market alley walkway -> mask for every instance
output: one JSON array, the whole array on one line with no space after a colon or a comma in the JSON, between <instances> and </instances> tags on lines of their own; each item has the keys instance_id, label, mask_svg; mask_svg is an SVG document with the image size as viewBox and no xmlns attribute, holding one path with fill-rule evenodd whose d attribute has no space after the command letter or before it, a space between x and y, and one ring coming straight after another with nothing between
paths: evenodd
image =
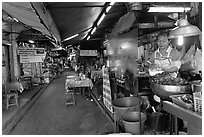
<instances>
[{"instance_id":1,"label":"market alley walkway","mask_svg":"<svg viewBox=\"0 0 204 137\"><path fill-rule=\"evenodd\" d=\"M95 103L94 101L87 100L85 96L80 95L76 95L77 106L71 106L66 107L64 100L64 91L65 93L64 86L65 80L67 75L71 75L72 72L65 70L60 76L60 77L52 81L52 83L47 87L42 95L26 114L16 126L10 134L15 135L79 135L104 134L108 132L111 132L112 126Z\"/></svg>"}]
</instances>

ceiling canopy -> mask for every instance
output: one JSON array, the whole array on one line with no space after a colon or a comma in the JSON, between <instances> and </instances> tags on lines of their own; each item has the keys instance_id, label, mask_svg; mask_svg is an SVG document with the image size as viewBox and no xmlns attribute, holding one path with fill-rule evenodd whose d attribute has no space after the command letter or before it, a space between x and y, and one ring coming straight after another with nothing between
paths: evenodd
<instances>
[{"instance_id":1,"label":"ceiling canopy","mask_svg":"<svg viewBox=\"0 0 204 137\"><path fill-rule=\"evenodd\" d=\"M113 2L3 2L2 7L3 11L9 15L9 16L17 18L21 23L39 31L44 35L58 42L64 46L76 45L83 41L87 41L88 36L90 36L89 41L95 41L102 40L106 37L112 33L117 32L117 28L121 29L131 27L138 27L139 32L138 35L142 35L164 28L173 28L176 26L174 24L179 16L171 18L172 13L153 13L147 12L150 6L175 6L190 7L192 3L188 2L123 2L115 2L113 5ZM104 13L104 18L99 25L98 22ZM108 12L108 7L111 7ZM92 30L96 27L95 31Z\"/></svg>"}]
</instances>

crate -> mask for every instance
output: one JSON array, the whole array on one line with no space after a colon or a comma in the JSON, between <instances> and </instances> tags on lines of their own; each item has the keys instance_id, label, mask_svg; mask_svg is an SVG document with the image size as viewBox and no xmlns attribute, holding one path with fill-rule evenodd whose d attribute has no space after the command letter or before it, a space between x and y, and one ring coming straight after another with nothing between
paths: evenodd
<instances>
[{"instance_id":1,"label":"crate","mask_svg":"<svg viewBox=\"0 0 204 137\"><path fill-rule=\"evenodd\" d=\"M196 92L194 93L193 94L194 104L194 108L195 112L203 113L202 112L202 96L201 92Z\"/></svg>"},{"instance_id":2,"label":"crate","mask_svg":"<svg viewBox=\"0 0 204 137\"><path fill-rule=\"evenodd\" d=\"M178 95L171 95L170 98L172 99L173 103L174 103L180 106L193 111L193 103L189 103L189 104L184 102L180 99L178 99L184 95L186 94L180 94Z\"/></svg>"}]
</instances>

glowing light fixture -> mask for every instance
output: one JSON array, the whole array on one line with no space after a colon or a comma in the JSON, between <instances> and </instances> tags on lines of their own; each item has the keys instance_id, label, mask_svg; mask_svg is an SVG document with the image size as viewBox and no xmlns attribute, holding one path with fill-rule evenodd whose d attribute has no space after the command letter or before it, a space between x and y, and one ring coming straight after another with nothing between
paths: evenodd
<instances>
[{"instance_id":1,"label":"glowing light fixture","mask_svg":"<svg viewBox=\"0 0 204 137\"><path fill-rule=\"evenodd\" d=\"M28 42L34 44L32 43L36 43L32 40L28 40Z\"/></svg>"},{"instance_id":2,"label":"glowing light fixture","mask_svg":"<svg viewBox=\"0 0 204 137\"><path fill-rule=\"evenodd\" d=\"M191 10L191 8L189 7L149 7L148 13L149 12L165 12L169 13L172 12L176 13L181 12L186 12Z\"/></svg>"},{"instance_id":3,"label":"glowing light fixture","mask_svg":"<svg viewBox=\"0 0 204 137\"><path fill-rule=\"evenodd\" d=\"M170 31L169 38L176 38L180 36L186 37L190 36L194 36L202 34L201 33L201 32L198 27L190 24L187 19L180 19L178 22L178 26Z\"/></svg>"},{"instance_id":4,"label":"glowing light fixture","mask_svg":"<svg viewBox=\"0 0 204 137\"><path fill-rule=\"evenodd\" d=\"M184 40L183 36L178 36L178 45L181 46L184 44Z\"/></svg>"},{"instance_id":5,"label":"glowing light fixture","mask_svg":"<svg viewBox=\"0 0 204 137\"><path fill-rule=\"evenodd\" d=\"M96 27L94 27L91 32L92 35L96 30Z\"/></svg>"},{"instance_id":6,"label":"glowing light fixture","mask_svg":"<svg viewBox=\"0 0 204 137\"><path fill-rule=\"evenodd\" d=\"M69 37L63 40L62 42L72 39L78 36L80 34L76 34L74 35Z\"/></svg>"},{"instance_id":7,"label":"glowing light fixture","mask_svg":"<svg viewBox=\"0 0 204 137\"><path fill-rule=\"evenodd\" d=\"M108 13L111 8L114 4L116 2L112 2L108 5L111 5L106 8L106 13Z\"/></svg>"},{"instance_id":8,"label":"glowing light fixture","mask_svg":"<svg viewBox=\"0 0 204 137\"><path fill-rule=\"evenodd\" d=\"M88 36L87 39L88 41L90 38L90 36Z\"/></svg>"},{"instance_id":9,"label":"glowing light fixture","mask_svg":"<svg viewBox=\"0 0 204 137\"><path fill-rule=\"evenodd\" d=\"M104 18L105 16L104 12L101 17L97 23L97 25L98 27Z\"/></svg>"},{"instance_id":10,"label":"glowing light fixture","mask_svg":"<svg viewBox=\"0 0 204 137\"><path fill-rule=\"evenodd\" d=\"M13 19L17 22L19 22L18 19L14 18Z\"/></svg>"}]
</instances>

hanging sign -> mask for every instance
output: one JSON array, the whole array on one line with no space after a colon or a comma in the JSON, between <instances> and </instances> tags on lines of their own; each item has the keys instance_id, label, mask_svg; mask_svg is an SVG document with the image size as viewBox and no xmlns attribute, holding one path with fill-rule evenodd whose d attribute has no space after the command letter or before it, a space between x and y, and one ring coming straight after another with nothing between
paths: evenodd
<instances>
[{"instance_id":1,"label":"hanging sign","mask_svg":"<svg viewBox=\"0 0 204 137\"><path fill-rule=\"evenodd\" d=\"M18 48L18 55L20 55L20 63L30 63L43 62L45 57L46 53L44 48Z\"/></svg>"},{"instance_id":2,"label":"hanging sign","mask_svg":"<svg viewBox=\"0 0 204 137\"><path fill-rule=\"evenodd\" d=\"M32 63L43 62L45 58L45 56L28 56L24 55L26 56L22 55L20 57L20 63Z\"/></svg>"},{"instance_id":3,"label":"hanging sign","mask_svg":"<svg viewBox=\"0 0 204 137\"><path fill-rule=\"evenodd\" d=\"M103 67L102 69L103 75L103 102L107 109L111 112L113 112L112 104L111 91L110 82L109 77L108 68Z\"/></svg>"},{"instance_id":4,"label":"hanging sign","mask_svg":"<svg viewBox=\"0 0 204 137\"><path fill-rule=\"evenodd\" d=\"M43 48L18 48L18 55L44 55L45 53L45 49Z\"/></svg>"}]
</instances>

